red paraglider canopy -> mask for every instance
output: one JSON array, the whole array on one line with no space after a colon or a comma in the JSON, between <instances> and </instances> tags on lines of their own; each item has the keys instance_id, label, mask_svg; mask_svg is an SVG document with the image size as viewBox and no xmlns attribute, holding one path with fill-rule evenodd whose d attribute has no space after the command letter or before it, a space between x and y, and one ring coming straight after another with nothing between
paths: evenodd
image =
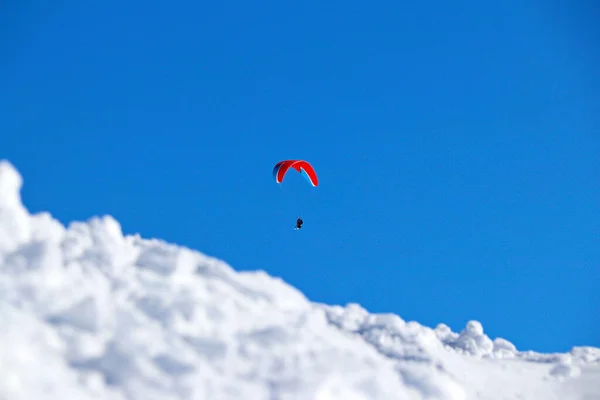
<instances>
[{"instance_id":1,"label":"red paraglider canopy","mask_svg":"<svg viewBox=\"0 0 600 400\"><path fill-rule=\"evenodd\" d=\"M273 175L277 183L281 183L289 169L292 168L296 170L302 174L308 180L310 184L314 187L318 186L318 178L314 169L311 164L303 160L283 160L276 164L273 170Z\"/></svg>"}]
</instances>

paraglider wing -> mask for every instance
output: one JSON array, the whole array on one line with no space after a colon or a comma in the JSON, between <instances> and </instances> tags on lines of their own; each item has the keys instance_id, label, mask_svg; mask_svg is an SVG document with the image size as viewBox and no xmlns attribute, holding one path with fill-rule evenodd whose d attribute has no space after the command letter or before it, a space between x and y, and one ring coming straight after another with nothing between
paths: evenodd
<instances>
[{"instance_id":1,"label":"paraglider wing","mask_svg":"<svg viewBox=\"0 0 600 400\"><path fill-rule=\"evenodd\" d=\"M281 183L291 167L303 175L313 187L318 186L318 178L314 169L311 164L303 160L283 160L276 164L273 170L273 175L277 183Z\"/></svg>"}]
</instances>

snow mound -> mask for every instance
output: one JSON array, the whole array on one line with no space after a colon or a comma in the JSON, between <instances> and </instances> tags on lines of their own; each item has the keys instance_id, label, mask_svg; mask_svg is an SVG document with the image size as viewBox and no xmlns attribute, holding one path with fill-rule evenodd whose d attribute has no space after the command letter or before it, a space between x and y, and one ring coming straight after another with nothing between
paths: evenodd
<instances>
[{"instance_id":1,"label":"snow mound","mask_svg":"<svg viewBox=\"0 0 600 400\"><path fill-rule=\"evenodd\" d=\"M479 322L471 320L460 334L441 324L434 329L387 314L373 314L356 304L333 306L310 302L300 291L264 272L237 272L224 262L193 250L154 239L124 235L118 222L109 215L63 226L48 213L30 214L20 201L22 178L11 164L3 160L0 164L0 372L0 399L141 399L274 399L356 400L389 399L600 399L600 349L588 347L575 348L568 354L542 354L519 351L504 338L489 339Z\"/></svg>"}]
</instances>

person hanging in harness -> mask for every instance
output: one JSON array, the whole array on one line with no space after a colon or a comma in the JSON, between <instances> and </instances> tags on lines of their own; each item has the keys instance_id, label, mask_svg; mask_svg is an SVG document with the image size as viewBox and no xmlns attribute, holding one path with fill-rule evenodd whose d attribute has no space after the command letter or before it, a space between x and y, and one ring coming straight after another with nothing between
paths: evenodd
<instances>
[{"instance_id":1,"label":"person hanging in harness","mask_svg":"<svg viewBox=\"0 0 600 400\"><path fill-rule=\"evenodd\" d=\"M296 222L296 225L294 229L296 230L301 229L303 222L303 220L299 217Z\"/></svg>"}]
</instances>

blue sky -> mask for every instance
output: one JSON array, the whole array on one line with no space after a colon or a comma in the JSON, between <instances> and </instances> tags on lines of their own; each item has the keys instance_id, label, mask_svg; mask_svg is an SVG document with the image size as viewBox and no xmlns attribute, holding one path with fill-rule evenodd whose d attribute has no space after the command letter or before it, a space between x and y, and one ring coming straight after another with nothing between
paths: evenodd
<instances>
[{"instance_id":1,"label":"blue sky","mask_svg":"<svg viewBox=\"0 0 600 400\"><path fill-rule=\"evenodd\" d=\"M373 312L391 312L432 327L442 321L458 332L470 318L481 321L488 335L507 338L521 350L566 351L575 345L600 345L600 182L600 55L597 5L508 0L497 6L474 1L402 4L397 2L238 2L155 1L47 2L33 0L4 4L0 19L0 158L8 158L24 176L23 198L30 211L48 210L63 223L109 213L120 221L125 232L166 239L226 260L237 270L263 269L299 288L312 300L332 304L356 302ZM314 189L298 174L288 176L281 189L270 175L277 160L297 157L313 163L322 184ZM298 214L304 216L305 226L299 233L291 229Z\"/></svg>"}]
</instances>

